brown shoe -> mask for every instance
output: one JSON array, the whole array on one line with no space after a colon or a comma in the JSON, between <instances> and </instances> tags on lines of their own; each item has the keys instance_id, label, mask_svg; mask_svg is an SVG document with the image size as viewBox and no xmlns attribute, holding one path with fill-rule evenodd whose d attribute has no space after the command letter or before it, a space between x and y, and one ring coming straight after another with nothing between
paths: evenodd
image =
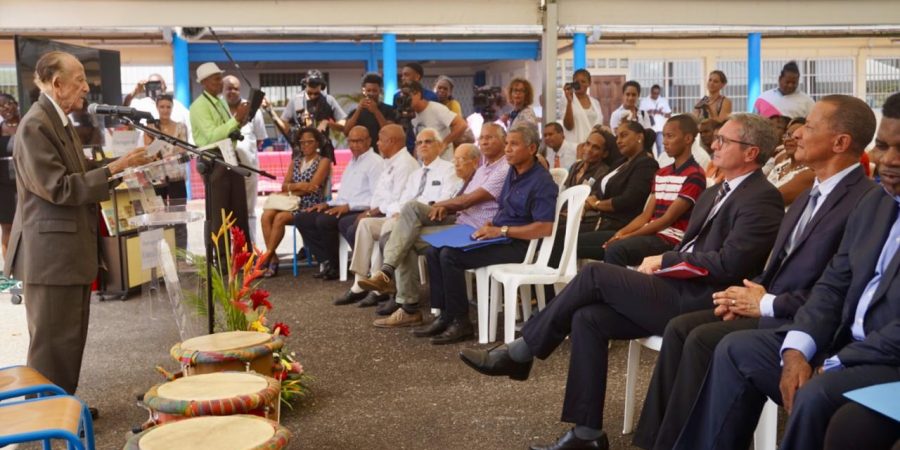
<instances>
[{"instance_id":1,"label":"brown shoe","mask_svg":"<svg viewBox=\"0 0 900 450\"><path fill-rule=\"evenodd\" d=\"M393 328L408 327L422 324L423 320L421 310L411 314L400 308L388 317L375 320L373 324L375 327L384 328Z\"/></svg>"},{"instance_id":2,"label":"brown shoe","mask_svg":"<svg viewBox=\"0 0 900 450\"><path fill-rule=\"evenodd\" d=\"M377 271L369 279L363 279L359 281L359 287L367 291L376 291L382 294L392 294L396 292L396 285L393 279L389 277L381 271Z\"/></svg>"}]
</instances>

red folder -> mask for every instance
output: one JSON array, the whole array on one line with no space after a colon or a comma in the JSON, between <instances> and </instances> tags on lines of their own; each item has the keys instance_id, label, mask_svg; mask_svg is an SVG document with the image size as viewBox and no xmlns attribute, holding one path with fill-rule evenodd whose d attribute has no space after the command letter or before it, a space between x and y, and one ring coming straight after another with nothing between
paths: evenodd
<instances>
[{"instance_id":1,"label":"red folder","mask_svg":"<svg viewBox=\"0 0 900 450\"><path fill-rule=\"evenodd\" d=\"M655 271L654 275L668 278L679 279L689 279L707 276L709 271L701 267L695 266L686 262L681 262L681 263L662 269Z\"/></svg>"}]
</instances>

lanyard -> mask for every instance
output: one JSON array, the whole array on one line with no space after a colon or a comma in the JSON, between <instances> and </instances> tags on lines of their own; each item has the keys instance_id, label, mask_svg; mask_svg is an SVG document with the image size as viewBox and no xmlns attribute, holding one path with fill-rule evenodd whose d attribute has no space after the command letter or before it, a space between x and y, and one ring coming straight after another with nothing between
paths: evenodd
<instances>
[{"instance_id":1,"label":"lanyard","mask_svg":"<svg viewBox=\"0 0 900 450\"><path fill-rule=\"evenodd\" d=\"M223 116L223 112L217 99L214 100L205 90L203 93L204 97L211 105L216 111L218 115L223 121L223 123L228 121L230 118L230 116Z\"/></svg>"}]
</instances>

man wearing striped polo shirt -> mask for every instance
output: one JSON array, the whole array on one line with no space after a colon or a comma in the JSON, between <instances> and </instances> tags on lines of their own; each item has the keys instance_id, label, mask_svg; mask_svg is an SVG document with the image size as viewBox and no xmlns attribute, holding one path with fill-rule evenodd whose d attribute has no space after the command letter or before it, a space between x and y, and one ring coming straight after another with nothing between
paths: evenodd
<instances>
[{"instance_id":1,"label":"man wearing striped polo shirt","mask_svg":"<svg viewBox=\"0 0 900 450\"><path fill-rule=\"evenodd\" d=\"M697 199L707 186L705 173L692 156L691 150L698 128L695 119L686 113L669 118L663 129L663 141L666 154L675 160L673 164L660 168L656 173L653 190L642 213L619 231L605 244L605 262L621 266L632 266L640 264L644 257L661 254L672 249L681 241L688 224L692 209Z\"/></svg>"}]
</instances>

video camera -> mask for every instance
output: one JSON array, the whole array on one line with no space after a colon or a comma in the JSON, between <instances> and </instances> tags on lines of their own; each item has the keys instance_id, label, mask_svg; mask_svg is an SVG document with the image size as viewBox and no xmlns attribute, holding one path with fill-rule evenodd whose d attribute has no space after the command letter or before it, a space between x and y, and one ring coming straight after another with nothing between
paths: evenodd
<instances>
[{"instance_id":1,"label":"video camera","mask_svg":"<svg viewBox=\"0 0 900 450\"><path fill-rule=\"evenodd\" d=\"M473 102L473 106L476 112L480 113L486 122L494 122L497 118L498 107L502 104L503 99L501 87L484 86L480 87L474 87Z\"/></svg>"}]
</instances>

